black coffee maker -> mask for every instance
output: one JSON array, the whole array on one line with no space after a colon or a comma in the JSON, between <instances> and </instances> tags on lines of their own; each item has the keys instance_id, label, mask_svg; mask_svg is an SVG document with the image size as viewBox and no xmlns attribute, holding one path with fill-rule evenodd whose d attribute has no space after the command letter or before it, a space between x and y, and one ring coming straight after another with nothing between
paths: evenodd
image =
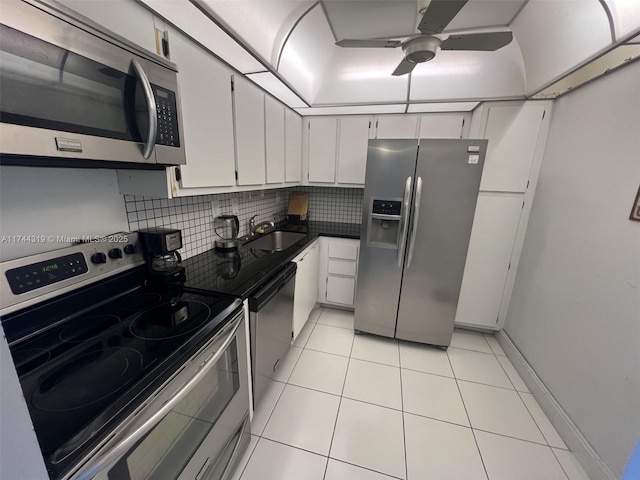
<instances>
[{"instance_id":1,"label":"black coffee maker","mask_svg":"<svg viewBox=\"0 0 640 480\"><path fill-rule=\"evenodd\" d=\"M178 251L182 246L182 237L181 230L157 227L139 230L139 234L146 254L150 272L153 275L168 281L178 280L184 277L185 267L181 265L182 259Z\"/></svg>"}]
</instances>

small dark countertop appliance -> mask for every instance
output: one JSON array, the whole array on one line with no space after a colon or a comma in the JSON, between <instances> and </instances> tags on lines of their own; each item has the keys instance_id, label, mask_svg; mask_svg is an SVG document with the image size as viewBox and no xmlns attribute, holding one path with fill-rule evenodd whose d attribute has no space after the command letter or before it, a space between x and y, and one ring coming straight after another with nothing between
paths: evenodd
<instances>
[{"instance_id":1,"label":"small dark countertop appliance","mask_svg":"<svg viewBox=\"0 0 640 480\"><path fill-rule=\"evenodd\" d=\"M157 227L139 230L139 232L147 258L151 274L170 279L177 279L183 277L185 269L181 264L182 258L177 250L183 247L181 230Z\"/></svg>"}]
</instances>

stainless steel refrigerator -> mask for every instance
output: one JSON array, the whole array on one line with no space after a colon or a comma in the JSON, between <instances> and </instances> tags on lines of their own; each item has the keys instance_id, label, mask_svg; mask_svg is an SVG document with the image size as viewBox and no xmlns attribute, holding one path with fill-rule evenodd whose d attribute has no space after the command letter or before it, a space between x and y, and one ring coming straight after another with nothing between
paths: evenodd
<instances>
[{"instance_id":1,"label":"stainless steel refrigerator","mask_svg":"<svg viewBox=\"0 0 640 480\"><path fill-rule=\"evenodd\" d=\"M366 171L359 261L356 294L354 329L359 331L446 347L450 344L488 140L431 139L427 140L380 139L369 141Z\"/></svg>"}]
</instances>

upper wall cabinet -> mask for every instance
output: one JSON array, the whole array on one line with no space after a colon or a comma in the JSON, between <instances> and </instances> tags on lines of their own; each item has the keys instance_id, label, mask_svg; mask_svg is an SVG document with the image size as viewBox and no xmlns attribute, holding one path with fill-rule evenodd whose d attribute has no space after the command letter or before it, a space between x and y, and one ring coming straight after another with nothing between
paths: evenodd
<instances>
[{"instance_id":1,"label":"upper wall cabinet","mask_svg":"<svg viewBox=\"0 0 640 480\"><path fill-rule=\"evenodd\" d=\"M283 183L285 180L285 109L283 105L271 97L265 95L265 124L266 146L266 183Z\"/></svg>"},{"instance_id":2,"label":"upper wall cabinet","mask_svg":"<svg viewBox=\"0 0 640 480\"><path fill-rule=\"evenodd\" d=\"M499 105L493 104L486 107L484 114L484 135L489 141L480 189L484 191L517 192L525 192L529 181L531 166L538 146L539 138L543 121L549 121L545 111L547 104L540 102L528 102L519 104Z\"/></svg>"},{"instance_id":3,"label":"upper wall cabinet","mask_svg":"<svg viewBox=\"0 0 640 480\"><path fill-rule=\"evenodd\" d=\"M364 184L365 178L366 162L371 122L371 118L367 116L352 116L339 118L338 161L338 169L337 182L347 184Z\"/></svg>"},{"instance_id":4,"label":"upper wall cabinet","mask_svg":"<svg viewBox=\"0 0 640 480\"><path fill-rule=\"evenodd\" d=\"M432 114L430 115L424 115L420 116L419 134L418 138L439 139L457 139L462 138L463 132L464 118L464 114Z\"/></svg>"},{"instance_id":5,"label":"upper wall cabinet","mask_svg":"<svg viewBox=\"0 0 640 480\"><path fill-rule=\"evenodd\" d=\"M285 111L285 180L287 183L292 182L301 182L302 170L302 117L293 111L287 108Z\"/></svg>"},{"instance_id":6,"label":"upper wall cabinet","mask_svg":"<svg viewBox=\"0 0 640 480\"><path fill-rule=\"evenodd\" d=\"M156 46L153 14L142 6L135 2L113 1L60 0L59 2L134 43L152 52L156 52Z\"/></svg>"},{"instance_id":7,"label":"upper wall cabinet","mask_svg":"<svg viewBox=\"0 0 640 480\"><path fill-rule=\"evenodd\" d=\"M238 185L261 185L266 183L265 154L265 126L264 93L251 83L236 74L234 82L234 102L235 110L234 114L236 141L236 162Z\"/></svg>"},{"instance_id":8,"label":"upper wall cabinet","mask_svg":"<svg viewBox=\"0 0 640 480\"><path fill-rule=\"evenodd\" d=\"M233 120L231 82L231 73L204 50L177 32L170 31L169 40L171 60L178 64L184 139L187 165L180 167L181 176L180 187L185 188L229 186L235 185L235 167L233 133Z\"/></svg>"},{"instance_id":9,"label":"upper wall cabinet","mask_svg":"<svg viewBox=\"0 0 640 480\"><path fill-rule=\"evenodd\" d=\"M419 115L382 115L375 118L374 138L387 138L400 139L405 138L409 139L418 138L418 121Z\"/></svg>"},{"instance_id":10,"label":"upper wall cabinet","mask_svg":"<svg viewBox=\"0 0 640 480\"><path fill-rule=\"evenodd\" d=\"M309 182L328 183L334 183L336 178L336 157L337 135L337 117L315 117L309 119L307 124L308 130L308 178Z\"/></svg>"}]
</instances>

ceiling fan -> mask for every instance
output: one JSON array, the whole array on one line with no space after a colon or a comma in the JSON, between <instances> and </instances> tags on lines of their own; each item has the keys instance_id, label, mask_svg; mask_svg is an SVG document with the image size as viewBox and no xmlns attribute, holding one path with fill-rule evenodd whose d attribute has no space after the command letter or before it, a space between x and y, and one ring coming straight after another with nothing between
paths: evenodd
<instances>
[{"instance_id":1,"label":"ceiling fan","mask_svg":"<svg viewBox=\"0 0 640 480\"><path fill-rule=\"evenodd\" d=\"M411 73L418 63L423 63L433 59L438 48L442 50L493 51L500 49L510 43L513 37L512 32L491 32L460 34L450 35L445 41L434 35L442 32L469 0L431 0L427 5L418 11L423 15L417 28L422 34L407 34L408 40L372 39L345 39L335 42L337 46L348 48L391 48L402 47L405 56L393 73L394 77Z\"/></svg>"}]
</instances>

